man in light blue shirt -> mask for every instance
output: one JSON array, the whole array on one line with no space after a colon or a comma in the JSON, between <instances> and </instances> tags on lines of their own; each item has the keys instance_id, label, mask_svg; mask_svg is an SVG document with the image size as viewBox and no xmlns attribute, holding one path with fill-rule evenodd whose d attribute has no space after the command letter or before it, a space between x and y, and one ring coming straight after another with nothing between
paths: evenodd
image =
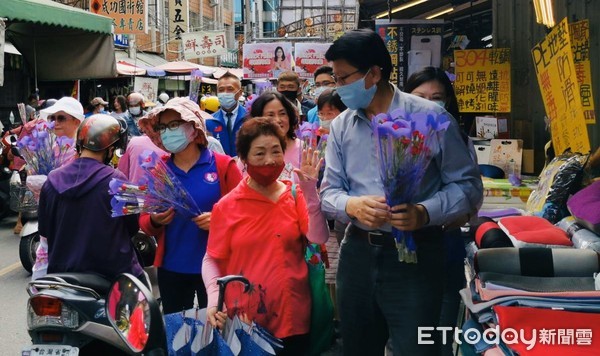
<instances>
[{"instance_id":1,"label":"man in light blue shirt","mask_svg":"<svg viewBox=\"0 0 600 356\"><path fill-rule=\"evenodd\" d=\"M440 152L435 155L425 174L420 188L412 202L391 207L386 204L383 187L379 174L375 140L370 123L372 116L399 108L409 112L446 112L443 108L424 99L402 92L389 82L392 67L389 53L382 39L373 30L362 29L347 32L332 44L326 54L326 60L331 61L340 97L349 108L332 122L325 159L326 165L321 189L322 209L329 218L351 223L348 228L341 248L337 279L338 297L344 355L382 355L387 339L391 338L394 355L436 355L440 344L418 345L418 327L435 327L439 320L443 284L443 255L442 232L445 226L462 219L475 210L482 197L483 187L477 166L471 159L456 122L452 121L442 140ZM395 243L390 233L392 226L403 231L412 231L416 242L418 263L414 264L399 262Z\"/></svg>"}]
</instances>

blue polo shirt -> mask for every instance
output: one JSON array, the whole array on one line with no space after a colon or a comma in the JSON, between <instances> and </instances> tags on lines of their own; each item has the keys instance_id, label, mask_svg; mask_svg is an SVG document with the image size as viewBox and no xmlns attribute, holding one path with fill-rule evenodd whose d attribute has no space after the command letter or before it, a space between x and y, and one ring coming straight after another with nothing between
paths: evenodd
<instances>
[{"instance_id":1,"label":"blue polo shirt","mask_svg":"<svg viewBox=\"0 0 600 356\"><path fill-rule=\"evenodd\" d=\"M193 221L188 217L176 214L172 222L166 226L165 235L165 255L162 268L173 272L193 274L200 274L202 262L207 247L208 231L199 229ZM220 199L221 195L218 175L214 156L210 150L204 149L195 165L186 173L177 167L173 162L172 158L168 160L167 164L191 195L202 212L212 212L213 205Z\"/></svg>"}]
</instances>

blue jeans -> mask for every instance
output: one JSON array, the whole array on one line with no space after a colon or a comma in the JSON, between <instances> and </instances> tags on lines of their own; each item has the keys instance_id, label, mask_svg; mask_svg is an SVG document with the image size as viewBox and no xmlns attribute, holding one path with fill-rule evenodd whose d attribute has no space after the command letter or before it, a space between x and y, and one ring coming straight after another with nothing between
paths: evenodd
<instances>
[{"instance_id":1,"label":"blue jeans","mask_svg":"<svg viewBox=\"0 0 600 356\"><path fill-rule=\"evenodd\" d=\"M443 276L444 260L441 228L435 227L423 229L413 233L417 244L417 264L399 263L397 248L388 246L374 246L363 236L353 233L357 228L349 226L341 246L337 280L337 295L339 306L344 355L383 355L386 342L391 337L394 355L439 355L440 345L437 334L429 338L434 344L418 345L418 326L434 327L438 325L443 291Z\"/></svg>"}]
</instances>

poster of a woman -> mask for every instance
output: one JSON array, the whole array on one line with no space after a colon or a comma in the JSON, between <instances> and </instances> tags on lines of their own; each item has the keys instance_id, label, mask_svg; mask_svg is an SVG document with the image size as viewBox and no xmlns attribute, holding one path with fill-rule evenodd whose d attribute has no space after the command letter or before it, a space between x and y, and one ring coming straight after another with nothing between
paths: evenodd
<instances>
[{"instance_id":1,"label":"poster of a woman","mask_svg":"<svg viewBox=\"0 0 600 356\"><path fill-rule=\"evenodd\" d=\"M273 77L277 78L281 72L291 70L291 65L290 54L286 55L282 47L277 45L274 52L274 57L272 67Z\"/></svg>"}]
</instances>

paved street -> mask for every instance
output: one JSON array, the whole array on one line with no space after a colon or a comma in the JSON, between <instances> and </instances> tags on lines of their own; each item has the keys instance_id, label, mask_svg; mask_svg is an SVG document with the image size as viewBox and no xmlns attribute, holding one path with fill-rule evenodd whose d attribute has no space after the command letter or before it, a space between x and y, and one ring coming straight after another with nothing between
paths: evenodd
<instances>
[{"instance_id":1,"label":"paved street","mask_svg":"<svg viewBox=\"0 0 600 356\"><path fill-rule=\"evenodd\" d=\"M16 221L16 216L12 216L0 222L0 333L0 355L20 355L21 350L25 345L30 344L30 339L26 330L26 304L28 295L25 290L26 285L31 276L24 270L19 261L18 253L19 237L13 234L13 228Z\"/></svg>"}]
</instances>

